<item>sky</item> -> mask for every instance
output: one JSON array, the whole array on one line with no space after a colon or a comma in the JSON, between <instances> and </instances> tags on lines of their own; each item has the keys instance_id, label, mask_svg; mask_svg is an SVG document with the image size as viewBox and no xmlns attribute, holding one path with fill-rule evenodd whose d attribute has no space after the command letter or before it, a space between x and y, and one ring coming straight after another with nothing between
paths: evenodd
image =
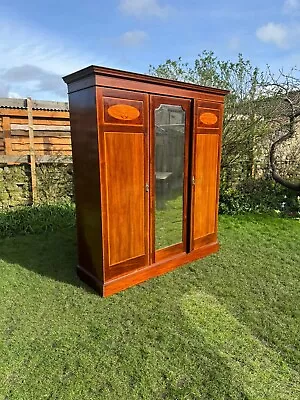
<instances>
[{"instance_id":1,"label":"sky","mask_svg":"<svg viewBox=\"0 0 300 400\"><path fill-rule=\"evenodd\" d=\"M300 64L300 0L217 0L211 1L193 0L45 0L0 0L0 97L30 97L37 99L67 101L67 88L61 77L92 64L144 73L148 73L150 64L156 66L168 59L176 59L181 56L184 61L193 63L198 54L205 50L211 50L222 60L236 60L239 52L254 65L264 69L267 63L274 72L281 68L287 71Z\"/></svg>"}]
</instances>

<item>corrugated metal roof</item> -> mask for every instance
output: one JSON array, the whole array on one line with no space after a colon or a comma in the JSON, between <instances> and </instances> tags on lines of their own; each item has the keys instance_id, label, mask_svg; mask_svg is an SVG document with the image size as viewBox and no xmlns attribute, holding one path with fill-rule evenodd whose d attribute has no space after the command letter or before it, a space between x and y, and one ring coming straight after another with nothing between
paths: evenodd
<instances>
[{"instance_id":1,"label":"corrugated metal roof","mask_svg":"<svg viewBox=\"0 0 300 400\"><path fill-rule=\"evenodd\" d=\"M46 100L32 100L32 103L33 109L37 110L58 111L69 111L69 106L68 102L44 101ZM19 109L26 109L27 107L27 100L25 99L7 98L0 98L0 108Z\"/></svg>"}]
</instances>

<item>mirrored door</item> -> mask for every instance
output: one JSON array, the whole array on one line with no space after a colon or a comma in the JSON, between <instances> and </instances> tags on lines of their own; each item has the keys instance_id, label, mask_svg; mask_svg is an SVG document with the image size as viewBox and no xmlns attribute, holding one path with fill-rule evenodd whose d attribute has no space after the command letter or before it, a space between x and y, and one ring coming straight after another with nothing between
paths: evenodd
<instances>
[{"instance_id":1,"label":"mirrored door","mask_svg":"<svg viewBox=\"0 0 300 400\"><path fill-rule=\"evenodd\" d=\"M190 100L184 99L179 99L162 96L152 96L151 103L152 114L151 119L152 132L151 139L152 163L151 168L152 186L152 250L153 262L174 254L186 252L187 238L187 231L186 227L187 219L187 199L189 142Z\"/></svg>"}]
</instances>

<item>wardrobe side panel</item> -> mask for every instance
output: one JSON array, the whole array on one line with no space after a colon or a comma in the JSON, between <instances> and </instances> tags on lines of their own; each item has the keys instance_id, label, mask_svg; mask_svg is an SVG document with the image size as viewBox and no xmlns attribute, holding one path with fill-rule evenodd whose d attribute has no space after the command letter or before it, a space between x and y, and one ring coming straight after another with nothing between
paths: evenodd
<instances>
[{"instance_id":1,"label":"wardrobe side panel","mask_svg":"<svg viewBox=\"0 0 300 400\"><path fill-rule=\"evenodd\" d=\"M102 240L100 187L99 167L98 134L96 108L96 96L95 87L86 89L75 92L69 94L72 147L76 208L77 230L77 238L79 265L79 269L84 271L87 275L91 275L99 281L103 281L103 273L102 269L103 265Z\"/></svg>"}]
</instances>

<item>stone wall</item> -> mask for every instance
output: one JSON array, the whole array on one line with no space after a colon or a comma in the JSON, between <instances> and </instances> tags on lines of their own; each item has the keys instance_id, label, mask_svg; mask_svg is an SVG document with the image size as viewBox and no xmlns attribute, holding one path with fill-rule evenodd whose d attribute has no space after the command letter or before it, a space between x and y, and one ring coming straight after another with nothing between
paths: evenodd
<instances>
[{"instance_id":1,"label":"stone wall","mask_svg":"<svg viewBox=\"0 0 300 400\"><path fill-rule=\"evenodd\" d=\"M36 166L37 172L37 195L39 203L48 203L69 202L73 202L73 189L72 168L71 164L39 164ZM31 188L30 165L26 164L20 165L0 165L0 208L6 208L31 204Z\"/></svg>"}]
</instances>

